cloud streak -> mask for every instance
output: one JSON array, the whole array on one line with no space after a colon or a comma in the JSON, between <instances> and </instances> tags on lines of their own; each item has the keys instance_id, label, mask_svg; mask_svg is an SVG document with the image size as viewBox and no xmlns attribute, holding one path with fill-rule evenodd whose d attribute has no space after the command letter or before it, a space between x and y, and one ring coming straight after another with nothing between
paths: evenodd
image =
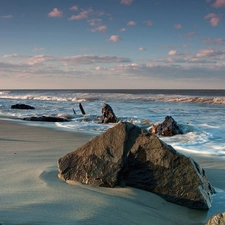
<instances>
[{"instance_id":1,"label":"cloud streak","mask_svg":"<svg viewBox=\"0 0 225 225\"><path fill-rule=\"evenodd\" d=\"M78 20L87 19L89 16L93 11L92 9L87 9L89 10L85 10L81 11L78 15L73 15L68 19L71 20Z\"/></svg>"},{"instance_id":2,"label":"cloud streak","mask_svg":"<svg viewBox=\"0 0 225 225\"><path fill-rule=\"evenodd\" d=\"M5 19L9 19L13 17L12 15L4 15L6 16L1 16L0 18Z\"/></svg>"},{"instance_id":3,"label":"cloud streak","mask_svg":"<svg viewBox=\"0 0 225 225\"><path fill-rule=\"evenodd\" d=\"M225 55L225 51L220 51L212 49L202 49L204 50L200 50L196 56L199 57L209 57L221 55Z\"/></svg>"},{"instance_id":4,"label":"cloud streak","mask_svg":"<svg viewBox=\"0 0 225 225\"><path fill-rule=\"evenodd\" d=\"M69 63L86 64L105 63L124 63L131 62L131 60L129 58L112 56L105 55L107 56L87 55L68 56L62 57L56 57L52 56L40 55L31 56L19 54L13 53L15 54L10 54L4 55L0 58L6 59L13 58L20 58L23 60L19 63L33 65L51 61L54 62L62 62Z\"/></svg>"},{"instance_id":5,"label":"cloud streak","mask_svg":"<svg viewBox=\"0 0 225 225\"><path fill-rule=\"evenodd\" d=\"M104 25L97 27L93 29L90 30L93 32L100 32L105 33L107 29L108 28Z\"/></svg>"},{"instance_id":6,"label":"cloud streak","mask_svg":"<svg viewBox=\"0 0 225 225\"><path fill-rule=\"evenodd\" d=\"M38 48L37 47L33 49L33 52L44 51L46 49L42 47Z\"/></svg>"}]
</instances>

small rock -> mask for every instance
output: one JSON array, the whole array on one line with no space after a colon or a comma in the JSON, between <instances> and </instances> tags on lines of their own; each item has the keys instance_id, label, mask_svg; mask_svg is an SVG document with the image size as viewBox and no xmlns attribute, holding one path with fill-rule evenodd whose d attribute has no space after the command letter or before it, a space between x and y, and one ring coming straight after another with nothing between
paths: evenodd
<instances>
[{"instance_id":1,"label":"small rock","mask_svg":"<svg viewBox=\"0 0 225 225\"><path fill-rule=\"evenodd\" d=\"M35 109L35 108L29 105L23 104L14 104L16 105L12 105L11 108L14 109Z\"/></svg>"}]
</instances>

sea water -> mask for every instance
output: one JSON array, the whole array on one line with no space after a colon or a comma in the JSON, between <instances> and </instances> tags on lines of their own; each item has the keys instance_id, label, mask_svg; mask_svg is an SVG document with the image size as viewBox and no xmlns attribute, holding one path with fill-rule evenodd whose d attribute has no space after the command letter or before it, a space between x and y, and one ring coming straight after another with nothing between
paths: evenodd
<instances>
[{"instance_id":1,"label":"sea water","mask_svg":"<svg viewBox=\"0 0 225 225\"><path fill-rule=\"evenodd\" d=\"M179 151L206 155L225 156L225 90L2 90L0 93L0 118L6 120L13 120L28 125L50 127L54 129L59 129L66 130L70 132L77 132L90 133L98 135L104 132L109 128L115 126L115 124L102 124L99 118L101 115L102 104L106 103L111 106L118 120L131 122L145 129L150 128L152 124L159 122L163 122L166 116L172 116L181 128L184 134L170 137L161 137L159 138ZM46 122L24 121L23 118L35 116L44 116L54 116L68 118L70 122ZM27 104L36 108L33 110L22 110L10 108L15 104ZM82 114L79 107L80 102L86 114Z\"/></svg>"}]
</instances>

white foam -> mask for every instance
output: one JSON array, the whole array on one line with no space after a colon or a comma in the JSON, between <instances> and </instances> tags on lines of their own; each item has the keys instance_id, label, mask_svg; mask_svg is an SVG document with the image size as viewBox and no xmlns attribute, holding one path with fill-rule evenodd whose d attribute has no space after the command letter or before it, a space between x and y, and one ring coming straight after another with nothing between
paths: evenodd
<instances>
[{"instance_id":1,"label":"white foam","mask_svg":"<svg viewBox=\"0 0 225 225\"><path fill-rule=\"evenodd\" d=\"M202 150L204 149L192 148L185 148L184 146L172 145L174 149L175 149L182 152L188 152L193 153L198 155L219 156L225 156L225 148L221 148L219 149L218 146L215 148L212 152L212 149L206 149ZM215 149L217 148L218 148L216 151Z\"/></svg>"}]
</instances>

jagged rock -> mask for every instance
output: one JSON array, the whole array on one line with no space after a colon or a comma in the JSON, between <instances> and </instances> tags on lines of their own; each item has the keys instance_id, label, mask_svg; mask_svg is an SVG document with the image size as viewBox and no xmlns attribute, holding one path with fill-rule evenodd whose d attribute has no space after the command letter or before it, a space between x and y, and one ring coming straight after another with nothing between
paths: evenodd
<instances>
[{"instance_id":1,"label":"jagged rock","mask_svg":"<svg viewBox=\"0 0 225 225\"><path fill-rule=\"evenodd\" d=\"M155 135L149 133L145 133L142 129L128 122L121 122L109 129L104 133L95 137L75 151L68 154L62 157L58 160L59 178L66 180L74 180L93 185L107 187L124 186L126 185L144 190L158 194L166 200L171 202L192 208L203 209L207 209L211 206L212 195L215 191L211 184L207 180L204 170L193 160L179 153L173 148L162 141Z\"/></svg>"},{"instance_id":2,"label":"jagged rock","mask_svg":"<svg viewBox=\"0 0 225 225\"><path fill-rule=\"evenodd\" d=\"M182 131L175 120L170 116L166 116L164 121L161 123L159 123L153 124L151 130L152 134L156 134L164 136L172 136L177 134L181 134L183 133Z\"/></svg>"},{"instance_id":3,"label":"jagged rock","mask_svg":"<svg viewBox=\"0 0 225 225\"><path fill-rule=\"evenodd\" d=\"M117 121L117 119L113 111L113 110L110 105L104 103L102 106L102 123L116 123Z\"/></svg>"},{"instance_id":4,"label":"jagged rock","mask_svg":"<svg viewBox=\"0 0 225 225\"><path fill-rule=\"evenodd\" d=\"M37 121L52 122L69 122L69 120L65 118L58 117L46 116L43 116L39 117L31 117L23 118L23 120L30 121Z\"/></svg>"},{"instance_id":5,"label":"jagged rock","mask_svg":"<svg viewBox=\"0 0 225 225\"><path fill-rule=\"evenodd\" d=\"M225 223L225 212L221 213L220 213L213 216L209 219L205 225L224 225Z\"/></svg>"},{"instance_id":6,"label":"jagged rock","mask_svg":"<svg viewBox=\"0 0 225 225\"><path fill-rule=\"evenodd\" d=\"M12 105L11 108L14 109L35 109L35 108L29 105L23 104L14 104L16 105Z\"/></svg>"}]
</instances>

